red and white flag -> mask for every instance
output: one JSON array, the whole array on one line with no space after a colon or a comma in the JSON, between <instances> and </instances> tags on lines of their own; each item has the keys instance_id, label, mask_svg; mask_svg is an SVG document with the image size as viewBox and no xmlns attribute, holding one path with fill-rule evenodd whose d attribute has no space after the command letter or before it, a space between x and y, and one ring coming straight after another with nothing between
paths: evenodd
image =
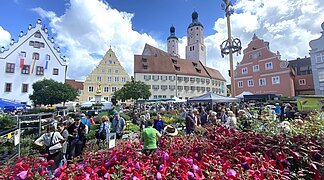
<instances>
[{"instance_id":1,"label":"red and white flag","mask_svg":"<svg viewBox=\"0 0 324 180\"><path fill-rule=\"evenodd\" d=\"M24 54L20 53L18 53L19 65L20 68L23 69L25 64Z\"/></svg>"}]
</instances>

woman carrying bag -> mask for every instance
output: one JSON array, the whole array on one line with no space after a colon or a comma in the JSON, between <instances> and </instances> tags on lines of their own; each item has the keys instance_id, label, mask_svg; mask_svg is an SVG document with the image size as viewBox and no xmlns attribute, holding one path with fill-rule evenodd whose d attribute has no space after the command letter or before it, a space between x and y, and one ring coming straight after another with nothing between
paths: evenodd
<instances>
[{"instance_id":1,"label":"woman carrying bag","mask_svg":"<svg viewBox=\"0 0 324 180\"><path fill-rule=\"evenodd\" d=\"M55 127L54 125L51 125L47 126L47 133L44 134L39 137L34 143L39 146L45 146L46 150L48 154L47 159L47 161L54 160L54 164L52 165L48 168L49 172L50 177L51 176L56 168L58 168L60 163L63 158L62 147L62 143L64 142L64 138L62 136L59 132L55 132Z\"/></svg>"},{"instance_id":2,"label":"woman carrying bag","mask_svg":"<svg viewBox=\"0 0 324 180\"><path fill-rule=\"evenodd\" d=\"M99 130L96 132L97 144L98 144L98 146L101 141L108 142L108 139L110 131L110 125L108 116L103 116L101 120L103 122L101 122Z\"/></svg>"}]
</instances>

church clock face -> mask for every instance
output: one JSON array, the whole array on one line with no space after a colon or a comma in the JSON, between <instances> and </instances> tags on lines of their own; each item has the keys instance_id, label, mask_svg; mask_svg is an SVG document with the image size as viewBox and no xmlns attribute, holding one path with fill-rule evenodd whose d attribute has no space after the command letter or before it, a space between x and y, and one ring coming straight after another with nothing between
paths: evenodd
<instances>
[{"instance_id":1,"label":"church clock face","mask_svg":"<svg viewBox=\"0 0 324 180\"><path fill-rule=\"evenodd\" d=\"M280 68L286 68L287 66L287 62L280 62Z\"/></svg>"}]
</instances>

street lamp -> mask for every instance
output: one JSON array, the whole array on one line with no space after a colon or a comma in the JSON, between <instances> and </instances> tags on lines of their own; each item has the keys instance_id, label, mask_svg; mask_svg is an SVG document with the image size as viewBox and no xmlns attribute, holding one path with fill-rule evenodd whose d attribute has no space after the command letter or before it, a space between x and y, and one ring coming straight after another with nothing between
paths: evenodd
<instances>
[{"instance_id":1,"label":"street lamp","mask_svg":"<svg viewBox=\"0 0 324 180\"><path fill-rule=\"evenodd\" d=\"M234 12L234 10L232 7L232 3L227 0L222 0L225 2L221 4L222 8L225 12L227 19L228 39L222 42L221 46L220 44L221 54L224 59L224 55L228 55L229 53L230 66L231 86L231 94L233 98L236 95L234 94L235 90L234 77L233 64L233 53L241 53L241 48L242 50L240 39L236 38L232 38L231 34L230 17Z\"/></svg>"}]
</instances>

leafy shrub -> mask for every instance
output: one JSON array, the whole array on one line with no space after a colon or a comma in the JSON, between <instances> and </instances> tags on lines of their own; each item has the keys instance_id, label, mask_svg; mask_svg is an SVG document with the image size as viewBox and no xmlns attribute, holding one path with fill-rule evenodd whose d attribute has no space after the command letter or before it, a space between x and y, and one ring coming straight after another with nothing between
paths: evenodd
<instances>
[{"instance_id":1,"label":"leafy shrub","mask_svg":"<svg viewBox=\"0 0 324 180\"><path fill-rule=\"evenodd\" d=\"M17 123L16 118L6 115L0 115L0 130L7 129L15 127Z\"/></svg>"},{"instance_id":2,"label":"leafy shrub","mask_svg":"<svg viewBox=\"0 0 324 180\"><path fill-rule=\"evenodd\" d=\"M125 134L133 132L136 133L134 132L139 132L140 131L140 127L139 126L132 123L126 123L126 125Z\"/></svg>"},{"instance_id":3,"label":"leafy shrub","mask_svg":"<svg viewBox=\"0 0 324 180\"><path fill-rule=\"evenodd\" d=\"M128 121L132 119L131 118L130 116L123 113L120 113L120 117L124 118L126 120L124 121Z\"/></svg>"}]
</instances>

